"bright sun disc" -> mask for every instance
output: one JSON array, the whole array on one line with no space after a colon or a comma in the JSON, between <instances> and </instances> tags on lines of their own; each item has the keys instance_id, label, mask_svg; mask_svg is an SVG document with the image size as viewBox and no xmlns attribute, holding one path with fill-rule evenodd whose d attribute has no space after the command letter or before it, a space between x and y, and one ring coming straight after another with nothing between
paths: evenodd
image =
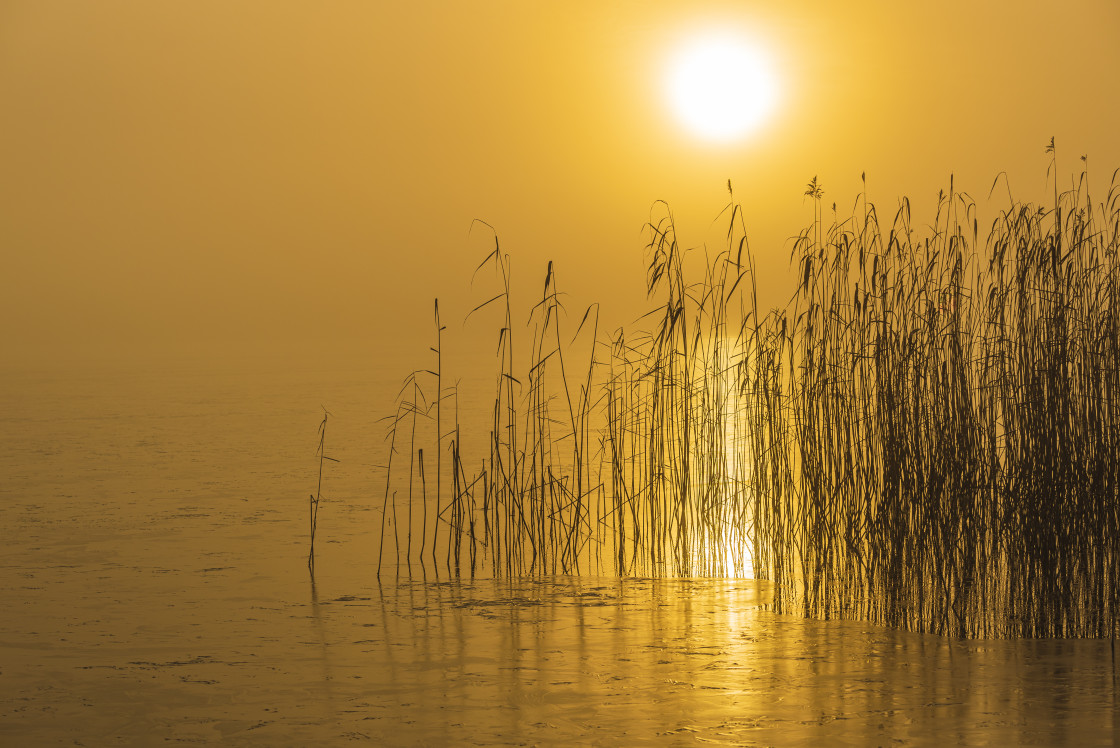
<instances>
[{"instance_id":1,"label":"bright sun disc","mask_svg":"<svg viewBox=\"0 0 1120 748\"><path fill-rule=\"evenodd\" d=\"M693 41L681 49L671 62L667 82L667 92L675 114L688 129L700 136L710 140L727 141L743 136L760 125L774 105L776 86L768 61L762 53L748 43L730 36L708 36Z\"/></svg>"}]
</instances>

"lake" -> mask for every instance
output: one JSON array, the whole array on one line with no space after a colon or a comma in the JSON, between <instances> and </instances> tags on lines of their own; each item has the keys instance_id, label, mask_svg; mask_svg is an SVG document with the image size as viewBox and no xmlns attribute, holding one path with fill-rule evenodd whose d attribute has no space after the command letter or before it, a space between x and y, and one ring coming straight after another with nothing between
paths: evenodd
<instances>
[{"instance_id":1,"label":"lake","mask_svg":"<svg viewBox=\"0 0 1120 748\"><path fill-rule=\"evenodd\" d=\"M0 516L6 539L0 547L0 743L7 745L142 745L223 742L232 745L452 745L647 744L879 745L931 741L963 745L1112 745L1119 729L1114 645L1108 640L961 641L850 622L814 621L769 612L767 583L741 579L662 579L554 576L531 579L455 578L428 568L376 570L385 459L384 423L402 374L356 358L327 367L266 360L70 370L6 370L0 395ZM307 570L308 493L316 491L319 406L330 409L325 474L313 581Z\"/></svg>"}]
</instances>

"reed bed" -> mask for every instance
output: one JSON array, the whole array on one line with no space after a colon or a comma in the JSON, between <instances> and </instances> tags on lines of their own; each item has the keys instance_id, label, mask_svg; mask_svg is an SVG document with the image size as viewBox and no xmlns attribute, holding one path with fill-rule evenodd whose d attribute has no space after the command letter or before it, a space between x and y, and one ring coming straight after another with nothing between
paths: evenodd
<instances>
[{"instance_id":1,"label":"reed bed","mask_svg":"<svg viewBox=\"0 0 1120 748\"><path fill-rule=\"evenodd\" d=\"M390 428L391 454L408 444L408 477L391 460L386 483L378 574L392 544L398 567L513 576L564 573L693 576L753 576L773 580L777 611L856 619L955 636L1115 636L1120 605L1120 189L1115 176L1106 198L1094 204L1083 179L1046 207L1009 201L981 238L975 203L952 186L940 195L931 228L916 229L905 198L887 225L862 197L849 217L825 225L820 208L823 192L815 177L805 192L816 208L814 220L792 247L797 286L787 307L759 313L755 272L741 213L732 195L725 246L690 279L669 207L658 203L649 230L647 286L657 306L640 320L639 331L600 332L596 306L568 317L551 262L526 328L512 318L510 257L497 245L479 268L497 277L498 291L470 315L497 315L496 372L490 430L476 468L468 469L459 425L457 395L443 378L437 305L434 367L412 374ZM424 452L436 456L434 489L424 472ZM444 423L444 402L456 405L450 428ZM409 496L405 517L395 496Z\"/></svg>"}]
</instances>

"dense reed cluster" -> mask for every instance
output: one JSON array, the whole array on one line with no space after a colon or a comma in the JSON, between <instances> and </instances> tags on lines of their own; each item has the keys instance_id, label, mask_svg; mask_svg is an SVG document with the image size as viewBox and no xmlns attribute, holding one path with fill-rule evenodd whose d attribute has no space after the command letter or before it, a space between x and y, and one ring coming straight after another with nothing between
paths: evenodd
<instances>
[{"instance_id":1,"label":"dense reed cluster","mask_svg":"<svg viewBox=\"0 0 1120 748\"><path fill-rule=\"evenodd\" d=\"M551 263L523 351L511 310L509 257L497 246L483 265L493 267L502 287L476 313L499 312L498 369L489 435L478 469L467 470L457 416L447 430L441 406L456 395L442 380L437 306L436 368L412 376L390 431L394 456L408 440L408 477L391 463L385 491L380 565L431 565L492 574L591 573L658 575L753 575L774 581L776 610L874 621L909 629L965 636L1115 636L1120 608L1120 184L1095 204L1082 181L1045 207L1008 201L981 242L975 204L951 186L940 197L931 229L916 230L905 198L887 226L870 203L858 199L852 216L826 225L821 216L822 191L815 179L805 191L816 207L815 219L793 246L798 285L787 307L760 314L742 214L731 199L726 246L692 280L667 206L650 222L648 289L659 305L641 320L644 330L600 335L594 306L574 325L563 312ZM426 478L418 436L436 456L434 492Z\"/></svg>"}]
</instances>

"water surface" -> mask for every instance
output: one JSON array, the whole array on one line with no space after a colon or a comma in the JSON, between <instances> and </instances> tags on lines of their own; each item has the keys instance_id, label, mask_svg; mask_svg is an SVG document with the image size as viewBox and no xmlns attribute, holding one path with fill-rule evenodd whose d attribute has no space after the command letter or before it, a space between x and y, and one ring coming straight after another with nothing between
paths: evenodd
<instances>
[{"instance_id":1,"label":"water surface","mask_svg":"<svg viewBox=\"0 0 1120 748\"><path fill-rule=\"evenodd\" d=\"M0 548L0 743L7 745L139 745L224 742L234 745L673 744L879 745L930 740L967 745L1110 745L1116 734L1116 678L1111 641L957 641L848 622L809 621L766 611L767 586L750 580L671 580L553 577L534 580L456 579L432 570L375 575L384 441L375 417L385 412L397 384L367 365L324 370L275 366L6 374L0 412L0 518L7 536ZM307 492L314 490L316 429L322 403L333 410L328 450L342 460L327 473L314 583L306 569Z\"/></svg>"}]
</instances>

